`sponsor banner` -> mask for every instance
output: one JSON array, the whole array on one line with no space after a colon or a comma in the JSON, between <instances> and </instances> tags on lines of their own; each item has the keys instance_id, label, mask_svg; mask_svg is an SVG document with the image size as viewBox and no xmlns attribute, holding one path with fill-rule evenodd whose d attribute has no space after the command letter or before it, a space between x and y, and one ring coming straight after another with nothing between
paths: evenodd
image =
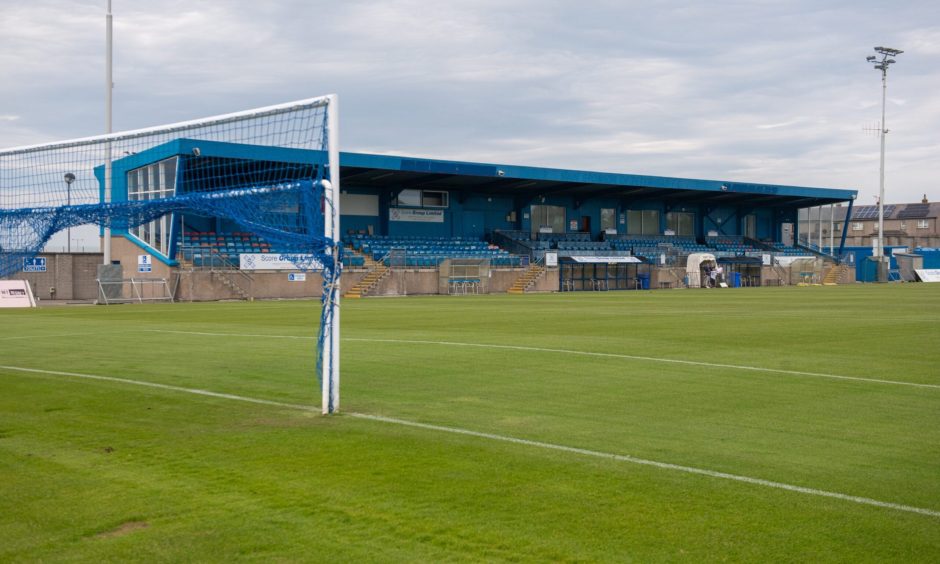
<instances>
[{"instance_id":1,"label":"sponsor banner","mask_svg":"<svg viewBox=\"0 0 940 564\"><path fill-rule=\"evenodd\" d=\"M794 262L798 260L805 260L809 259L813 260L816 258L813 256L778 256L774 259L778 265L785 267L790 266Z\"/></svg>"},{"instance_id":2,"label":"sponsor banner","mask_svg":"<svg viewBox=\"0 0 940 564\"><path fill-rule=\"evenodd\" d=\"M390 221L412 222L425 222L444 223L444 209L417 209L395 208L389 208L389 217Z\"/></svg>"},{"instance_id":3,"label":"sponsor banner","mask_svg":"<svg viewBox=\"0 0 940 564\"><path fill-rule=\"evenodd\" d=\"M35 257L31 258L24 258L23 272L47 272L47 265L46 258L42 257Z\"/></svg>"},{"instance_id":4,"label":"sponsor banner","mask_svg":"<svg viewBox=\"0 0 940 564\"><path fill-rule=\"evenodd\" d=\"M152 272L152 259L151 255L144 254L146 255L138 255L138 273L148 273Z\"/></svg>"},{"instance_id":5,"label":"sponsor banner","mask_svg":"<svg viewBox=\"0 0 940 564\"><path fill-rule=\"evenodd\" d=\"M323 264L311 254L288 254L266 253L247 253L239 255L239 266L241 270L323 270Z\"/></svg>"},{"instance_id":6,"label":"sponsor banner","mask_svg":"<svg viewBox=\"0 0 940 564\"><path fill-rule=\"evenodd\" d=\"M24 280L0 280L0 308L31 307L36 307L36 303L33 296L28 282Z\"/></svg>"},{"instance_id":7,"label":"sponsor banner","mask_svg":"<svg viewBox=\"0 0 940 564\"><path fill-rule=\"evenodd\" d=\"M919 278L923 282L940 282L940 269L916 269L915 272Z\"/></svg>"},{"instance_id":8,"label":"sponsor banner","mask_svg":"<svg viewBox=\"0 0 940 564\"><path fill-rule=\"evenodd\" d=\"M641 263L642 261L636 257L630 256L576 256L570 257L574 262L581 263L605 263L609 264L618 263Z\"/></svg>"}]
</instances>

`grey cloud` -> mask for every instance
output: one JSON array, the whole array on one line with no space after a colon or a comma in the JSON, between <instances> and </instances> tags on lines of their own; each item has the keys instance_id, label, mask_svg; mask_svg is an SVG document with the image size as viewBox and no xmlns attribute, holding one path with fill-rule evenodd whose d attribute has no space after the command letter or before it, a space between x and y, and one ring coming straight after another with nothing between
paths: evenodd
<instances>
[{"instance_id":1,"label":"grey cloud","mask_svg":"<svg viewBox=\"0 0 940 564\"><path fill-rule=\"evenodd\" d=\"M875 2L716 2L704 3L532 0L280 2L115 0L115 127L132 128L220 113L331 92L341 95L343 150L695 177L859 188L864 202L877 191L878 139L862 130L880 119L880 80L863 59L877 43L906 49L889 77L888 179L893 201L917 200L924 192L940 197L933 183L940 170L937 158L940 76L935 57L940 51L940 10L927 0L889 7ZM99 133L103 122L103 1L40 0L0 6L0 113L20 119L0 122L0 146Z\"/></svg>"}]
</instances>

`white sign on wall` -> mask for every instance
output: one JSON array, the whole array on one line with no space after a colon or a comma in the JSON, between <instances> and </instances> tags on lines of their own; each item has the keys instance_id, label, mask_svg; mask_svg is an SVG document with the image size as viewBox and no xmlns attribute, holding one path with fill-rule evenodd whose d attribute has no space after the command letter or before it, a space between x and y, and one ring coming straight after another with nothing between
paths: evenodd
<instances>
[{"instance_id":1,"label":"white sign on wall","mask_svg":"<svg viewBox=\"0 0 940 564\"><path fill-rule=\"evenodd\" d=\"M916 269L915 272L920 280L923 282L940 282L940 269Z\"/></svg>"},{"instance_id":2,"label":"white sign on wall","mask_svg":"<svg viewBox=\"0 0 940 564\"><path fill-rule=\"evenodd\" d=\"M397 208L389 208L389 221L414 222L425 222L444 223L444 210L440 209L419 209Z\"/></svg>"},{"instance_id":3,"label":"white sign on wall","mask_svg":"<svg viewBox=\"0 0 940 564\"><path fill-rule=\"evenodd\" d=\"M288 276L288 281L293 282L301 282L306 281L306 273L289 273Z\"/></svg>"},{"instance_id":4,"label":"white sign on wall","mask_svg":"<svg viewBox=\"0 0 940 564\"><path fill-rule=\"evenodd\" d=\"M152 272L152 259L151 255L146 254L144 255L138 255L138 273L148 273Z\"/></svg>"},{"instance_id":5,"label":"white sign on wall","mask_svg":"<svg viewBox=\"0 0 940 564\"><path fill-rule=\"evenodd\" d=\"M266 253L247 253L239 255L239 266L241 270L323 270L323 263L310 254L288 254Z\"/></svg>"},{"instance_id":6,"label":"white sign on wall","mask_svg":"<svg viewBox=\"0 0 940 564\"><path fill-rule=\"evenodd\" d=\"M554 251L550 252L545 252L545 267L558 267L558 253Z\"/></svg>"},{"instance_id":7,"label":"white sign on wall","mask_svg":"<svg viewBox=\"0 0 940 564\"><path fill-rule=\"evenodd\" d=\"M23 272L47 272L47 265L46 258L42 257L34 257L32 258L24 258L24 263Z\"/></svg>"},{"instance_id":8,"label":"white sign on wall","mask_svg":"<svg viewBox=\"0 0 940 564\"><path fill-rule=\"evenodd\" d=\"M28 282L24 280L0 280L0 308L29 307L36 307L36 303Z\"/></svg>"}]
</instances>

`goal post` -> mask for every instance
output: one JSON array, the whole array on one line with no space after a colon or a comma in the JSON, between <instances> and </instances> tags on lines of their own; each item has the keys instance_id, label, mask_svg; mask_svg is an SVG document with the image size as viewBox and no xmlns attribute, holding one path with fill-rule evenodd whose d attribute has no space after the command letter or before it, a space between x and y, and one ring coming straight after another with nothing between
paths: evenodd
<instances>
[{"instance_id":1,"label":"goal post","mask_svg":"<svg viewBox=\"0 0 940 564\"><path fill-rule=\"evenodd\" d=\"M342 267L340 252L341 247L340 212L340 174L338 97L330 94L327 108L326 127L329 179L325 184L324 236L335 243L329 250L333 264L331 281L324 284L324 299L322 303L324 321L321 324L322 341L324 345L321 349L321 369L322 413L327 414L336 412L339 408L340 340L340 274Z\"/></svg>"},{"instance_id":2,"label":"goal post","mask_svg":"<svg viewBox=\"0 0 940 564\"><path fill-rule=\"evenodd\" d=\"M232 225L260 237L291 260L299 270L321 270L323 281L316 372L322 386L322 413L335 413L339 407L340 288L341 260L339 130L338 99L335 94L243 111L142 129L66 141L0 150L0 279L21 271L26 261L39 254L55 233L82 225L96 224L104 236L114 233L139 246L145 252L173 267L185 236L183 217L213 218L217 225Z\"/></svg>"}]
</instances>

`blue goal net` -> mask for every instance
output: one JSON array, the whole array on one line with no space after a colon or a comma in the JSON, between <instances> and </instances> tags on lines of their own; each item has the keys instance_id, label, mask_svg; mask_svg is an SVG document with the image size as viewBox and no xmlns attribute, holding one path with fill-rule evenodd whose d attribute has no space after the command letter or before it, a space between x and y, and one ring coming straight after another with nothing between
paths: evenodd
<instances>
[{"instance_id":1,"label":"blue goal net","mask_svg":"<svg viewBox=\"0 0 940 564\"><path fill-rule=\"evenodd\" d=\"M0 279L18 273L61 231L91 224L100 226L105 265L110 263L110 233L117 231L172 262L179 251L177 242L183 235L174 218L188 215L225 220L264 239L298 268L322 273L323 286L318 355L318 374L321 378L324 414L338 410L339 284L340 272L338 126L336 96L326 96L246 111L145 129L69 141L0 150Z\"/></svg>"}]
</instances>

